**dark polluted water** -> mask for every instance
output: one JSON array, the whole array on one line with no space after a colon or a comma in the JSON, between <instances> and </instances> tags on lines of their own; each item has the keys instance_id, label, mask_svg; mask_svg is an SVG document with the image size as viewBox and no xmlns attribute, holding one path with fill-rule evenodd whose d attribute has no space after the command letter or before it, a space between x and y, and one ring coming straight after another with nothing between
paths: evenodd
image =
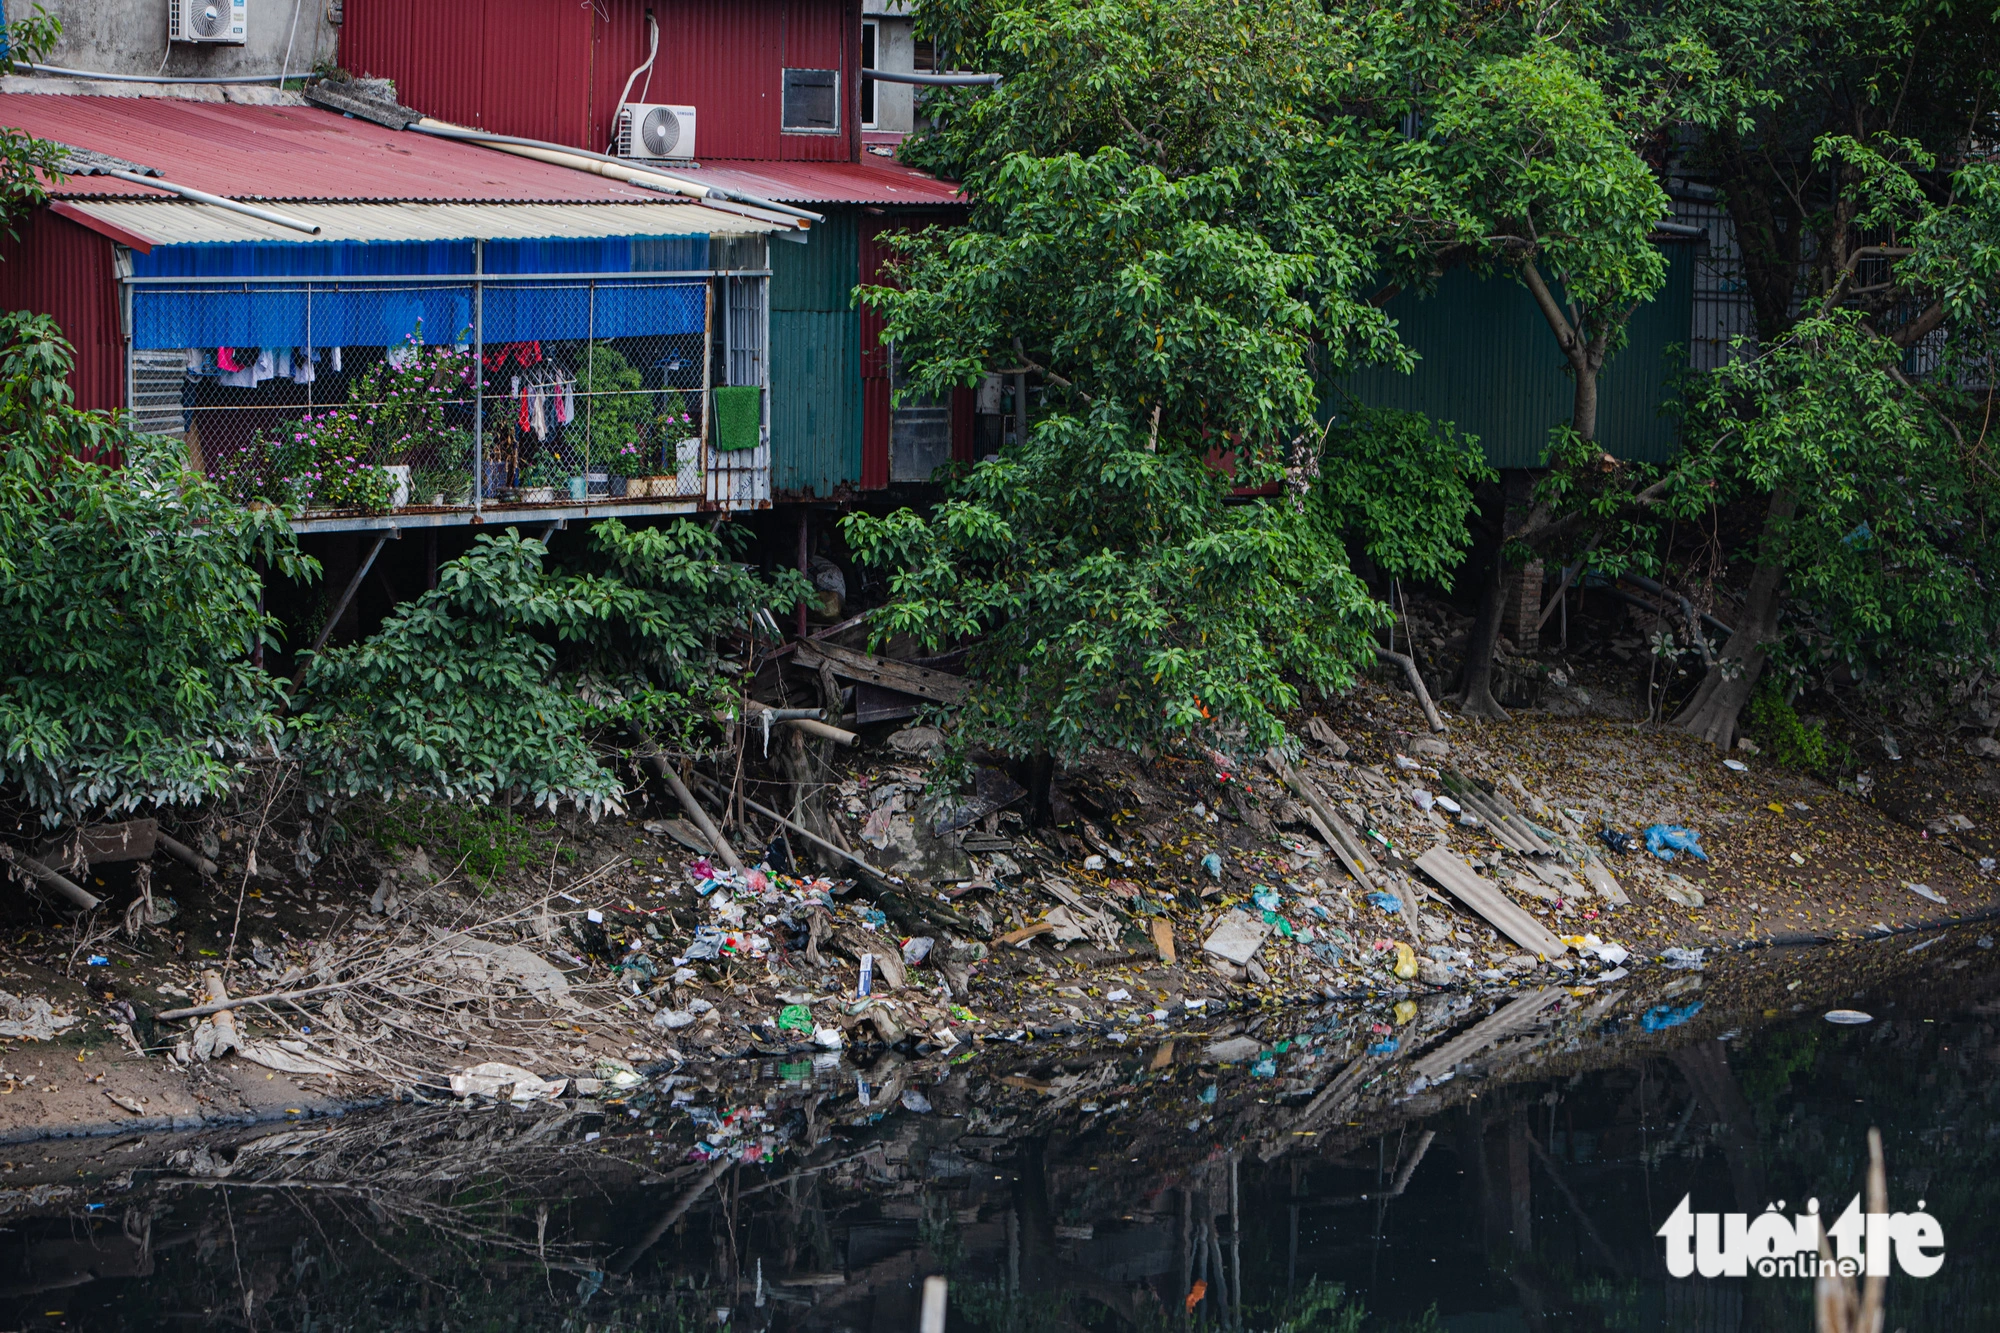
<instances>
[{"instance_id":1,"label":"dark polluted water","mask_svg":"<svg viewBox=\"0 0 2000 1333\"><path fill-rule=\"evenodd\" d=\"M947 1333L1453 1330L1810 1330L1811 1281L1794 1275L1675 1275L1661 1227L1705 1214L1744 1214L1758 1235L1817 1206L1828 1230L1865 1183L1868 1129L1882 1131L1889 1210L1924 1217L1883 1222L1889 1330L2000 1329L1991 1220L1999 1217L2000 950L1974 928L1814 950L1717 955L1697 970L1648 965L1609 985L1340 1004L1151 1025L1114 1043L1095 1033L1019 1035L925 1058L781 1056L657 1075L637 1087L520 1106L442 1101L198 1137L0 1149L18 1160L0 1183L0 1329L503 1330L808 1330L919 1333L923 1280L947 1278ZM1720 1218L1707 1246L1726 1262L1730 1222ZM1836 1007L1871 1016L1846 1027L1822 1017Z\"/></svg>"}]
</instances>

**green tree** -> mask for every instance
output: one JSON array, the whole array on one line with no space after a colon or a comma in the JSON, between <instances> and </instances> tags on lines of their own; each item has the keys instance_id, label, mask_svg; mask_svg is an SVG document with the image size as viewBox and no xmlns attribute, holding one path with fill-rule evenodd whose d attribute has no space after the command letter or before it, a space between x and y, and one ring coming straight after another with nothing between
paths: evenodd
<instances>
[{"instance_id":1,"label":"green tree","mask_svg":"<svg viewBox=\"0 0 2000 1333\"><path fill-rule=\"evenodd\" d=\"M849 518L848 539L865 558L896 567L885 626L932 643L976 639L959 739L1019 755L1070 756L1097 745L1133 750L1254 749L1276 742L1301 686L1341 689L1373 651L1368 633L1384 620L1330 534L1357 515L1347 480L1388 460L1319 455L1318 379L1363 358L1396 361L1404 356L1372 294L1389 248L1453 232L1427 176L1400 160L1405 140L1373 134L1380 106L1353 136L1328 135L1350 91L1369 95L1395 80L1365 62L1361 30L1308 3L1205 0L1076 4L1039 2L1008 5L928 3L918 21L961 60L1008 75L1000 90L933 101L938 130L906 155L965 181L975 202L969 227L908 237L891 286L864 290L912 372L910 392L936 394L989 373L1016 374L1038 385L1040 418L1026 439L960 478L936 513ZM1463 516L1463 496L1447 487L1409 498L1412 506L1443 495L1446 528ZM1323 468L1333 501L1310 495ZM1372 445L1428 441L1391 432Z\"/></svg>"},{"instance_id":2,"label":"green tree","mask_svg":"<svg viewBox=\"0 0 2000 1333\"><path fill-rule=\"evenodd\" d=\"M259 610L260 567L303 578L315 572L278 511L244 509L190 469L179 443L134 433L117 417L77 410L67 381L72 351L46 316L0 314L0 658L0 790L9 804L49 826L145 808L187 806L222 796L237 784L255 755L269 756L280 736L281 686L252 661L258 645L274 644L275 622Z\"/></svg>"},{"instance_id":3,"label":"green tree","mask_svg":"<svg viewBox=\"0 0 2000 1333\"><path fill-rule=\"evenodd\" d=\"M1989 9L1941 0L1840 0L1827 4L1788 0L1673 0L1663 5L1621 6L1593 49L1611 68L1664 67L1684 52L1698 51L1702 76L1678 87L1672 100L1683 151L1675 169L1712 186L1731 221L1740 283L1750 296L1757 333L1738 354L1774 353L1770 370L1731 375L1695 409L1688 440L1696 452L1717 445L1717 476L1766 499L1762 531L1732 557L1744 574L1733 634L1676 724L1728 746L1770 651L1783 641L1788 586L1812 608L1799 623L1846 619L1849 594L1868 600L1857 582L1833 598L1819 573L1794 584L1793 575L1821 565L1826 542L1799 527L1798 509L1831 517L1819 497L1789 487L1817 484L1821 448L1848 455L1870 479L1836 505L1851 518L1876 501L1895 530L1895 448L1908 432L1964 431L1969 422L1947 387L1984 351L1993 249L1990 202L1982 201L1977 159L2000 135L2000 30ZM1863 351L1869 336L1902 354L1929 347L1918 362ZM1865 436L1885 424L1880 461L1863 461ZM1782 435L1802 448L1793 463L1782 463L1769 446ZM1833 365L1856 371L1863 382L1840 386L1819 373ZM1810 418L1825 435L1817 443L1796 429ZM1826 349L1827 368L1806 364L1809 348ZM1976 471L1981 450L1968 442L1963 465ZM1795 343L1789 333L1799 321L1816 326ZM1829 639L1852 649L1850 632L1836 628ZM1859 316L1856 322L1826 323L1835 310ZM1930 659L1929 640L1917 640L1915 659ZM1769 429L1733 429L1764 416ZM1872 420L1895 401L1888 422ZM1953 631L1938 646L1964 643Z\"/></svg>"}]
</instances>

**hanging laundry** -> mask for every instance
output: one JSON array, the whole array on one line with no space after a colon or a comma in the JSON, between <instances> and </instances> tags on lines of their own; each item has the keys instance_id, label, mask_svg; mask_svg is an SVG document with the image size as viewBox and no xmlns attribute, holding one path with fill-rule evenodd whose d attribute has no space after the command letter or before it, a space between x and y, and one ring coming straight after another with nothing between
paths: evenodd
<instances>
[{"instance_id":1,"label":"hanging laundry","mask_svg":"<svg viewBox=\"0 0 2000 1333\"><path fill-rule=\"evenodd\" d=\"M237 355L240 350L250 350L254 353L254 349L239 349L225 346L216 348L215 359L220 371L225 373L238 372L247 368L238 362Z\"/></svg>"},{"instance_id":2,"label":"hanging laundry","mask_svg":"<svg viewBox=\"0 0 2000 1333\"><path fill-rule=\"evenodd\" d=\"M231 360L239 364L242 368L220 375L220 382L224 387L255 388L277 375L276 359L271 349L256 349L254 359L246 356L253 349L243 348L229 349L233 354ZM218 354L218 365L222 358Z\"/></svg>"},{"instance_id":3,"label":"hanging laundry","mask_svg":"<svg viewBox=\"0 0 2000 1333\"><path fill-rule=\"evenodd\" d=\"M500 370L511 361L523 369L541 362L544 358L539 341L505 343L487 348L481 358L489 370Z\"/></svg>"}]
</instances>

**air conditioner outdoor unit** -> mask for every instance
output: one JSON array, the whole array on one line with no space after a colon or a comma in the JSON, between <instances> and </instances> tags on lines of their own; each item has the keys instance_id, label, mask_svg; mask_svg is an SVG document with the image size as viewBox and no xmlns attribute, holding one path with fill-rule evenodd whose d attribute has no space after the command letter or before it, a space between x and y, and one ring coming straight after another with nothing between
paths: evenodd
<instances>
[{"instance_id":1,"label":"air conditioner outdoor unit","mask_svg":"<svg viewBox=\"0 0 2000 1333\"><path fill-rule=\"evenodd\" d=\"M616 124L617 155L628 158L689 160L695 158L696 128L696 109L691 106L638 103L621 104Z\"/></svg>"},{"instance_id":2,"label":"air conditioner outdoor unit","mask_svg":"<svg viewBox=\"0 0 2000 1333\"><path fill-rule=\"evenodd\" d=\"M202 43L245 44L247 0L168 0L169 40Z\"/></svg>"}]
</instances>

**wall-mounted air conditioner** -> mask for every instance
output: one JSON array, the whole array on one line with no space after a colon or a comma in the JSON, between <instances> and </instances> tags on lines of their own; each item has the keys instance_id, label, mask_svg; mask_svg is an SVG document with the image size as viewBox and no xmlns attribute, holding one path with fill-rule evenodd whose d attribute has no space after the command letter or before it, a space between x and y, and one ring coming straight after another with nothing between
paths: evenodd
<instances>
[{"instance_id":1,"label":"wall-mounted air conditioner","mask_svg":"<svg viewBox=\"0 0 2000 1333\"><path fill-rule=\"evenodd\" d=\"M204 43L245 44L247 0L168 0L169 40L174 41Z\"/></svg>"},{"instance_id":2,"label":"wall-mounted air conditioner","mask_svg":"<svg viewBox=\"0 0 2000 1333\"><path fill-rule=\"evenodd\" d=\"M690 160L696 156L696 109L691 106L638 103L623 103L618 113L615 136L617 155L628 158Z\"/></svg>"}]
</instances>

